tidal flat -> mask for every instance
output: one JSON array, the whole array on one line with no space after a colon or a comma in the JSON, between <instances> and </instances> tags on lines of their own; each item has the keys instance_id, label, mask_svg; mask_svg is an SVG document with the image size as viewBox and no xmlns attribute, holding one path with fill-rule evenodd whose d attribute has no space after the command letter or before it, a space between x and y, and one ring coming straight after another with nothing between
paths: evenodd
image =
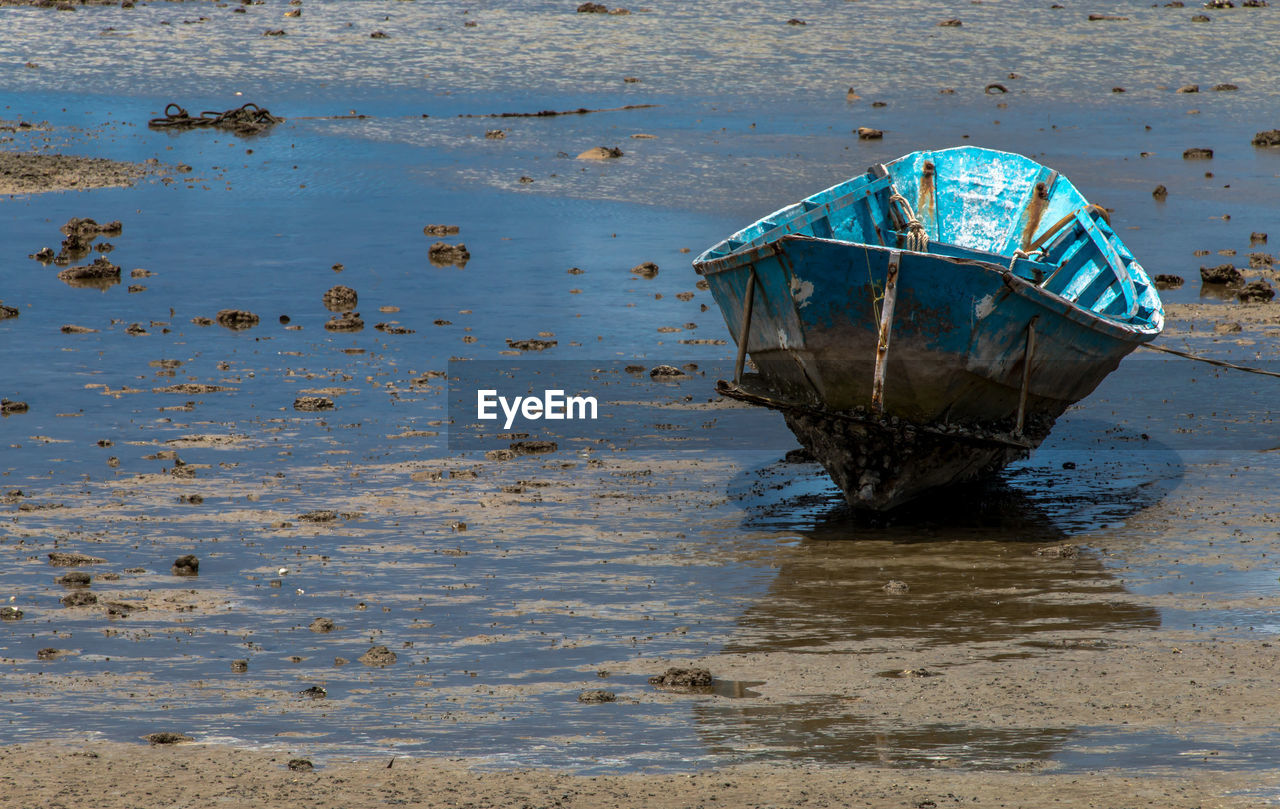
<instances>
[{"instance_id":1,"label":"tidal flat","mask_svg":"<svg viewBox=\"0 0 1280 809\"><path fill-rule=\"evenodd\" d=\"M734 342L690 258L762 214L912 150L970 144L1021 152L1064 173L1111 221L1150 273L1174 275L1163 346L1277 372L1278 310L1200 280L1200 268L1229 264L1270 285L1280 224L1280 149L1252 142L1280 124L1279 8L1111 2L1103 13L1018 2L659 3L589 14L571 2L186 2L0 3L0 395L0 794L14 805L207 806L253 801L343 807L372 795L424 806L1045 806L1254 806L1280 802L1276 675L1280 536L1273 510L1280 432L1271 412L1280 380L1141 350L1062 420L1043 447L988 486L881 521L849 513L821 468L799 459L780 417L718 399L713 383L734 360ZM605 408L657 403L633 445L616 424L548 446L492 451L451 437L451 373L509 363L524 369L586 367L604 378ZM260 127L148 124L249 104L278 118ZM672 667L710 671L712 686L672 691L649 682ZM663 364L687 373L657 382L646 371Z\"/></svg>"}]
</instances>

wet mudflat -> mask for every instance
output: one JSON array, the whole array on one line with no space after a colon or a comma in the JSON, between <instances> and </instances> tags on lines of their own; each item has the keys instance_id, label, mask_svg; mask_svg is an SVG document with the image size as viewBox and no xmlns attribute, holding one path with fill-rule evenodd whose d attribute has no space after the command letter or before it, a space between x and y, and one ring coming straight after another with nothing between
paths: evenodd
<instances>
[{"instance_id":1,"label":"wet mudflat","mask_svg":"<svg viewBox=\"0 0 1280 809\"><path fill-rule=\"evenodd\" d=\"M1262 47L1277 27L1274 8L1220 10L1124 8L1121 22L1048 8L1014 18L997 3L964 7L961 27L860 2L789 25L769 5L577 15L569 6L477 11L426 3L229 6L190 2L143 6L4 9L34 66L5 66L4 154L103 158L131 165L126 187L39 193L23 185L0 203L0 360L7 411L0 428L0 675L6 755L79 759L38 745L68 739L107 758L159 731L264 752L263 768L302 756L336 772L350 758L456 757L498 773L527 765L587 774L802 766L834 782L860 767L869 799L901 806L894 768L988 797L1091 772L1103 797L1118 776L1158 789L1177 770L1191 801L1257 787L1275 776L1276 529L1271 505L1280 441L1269 410L1278 381L1141 353L1065 419L1043 448L992 486L879 522L849 515L817 466L783 460L792 445L769 416L744 422L698 372L662 384L700 431L760 429L757 451L570 441L538 455L449 450L449 363L571 361L714 369L732 361L732 340L687 262L694 253L762 213L911 149L973 143L1025 152L1065 172L1090 199L1108 205L1127 243L1152 273L1178 274L1166 345L1276 370L1273 304L1240 302L1232 285L1201 285L1199 268L1231 263L1249 280L1275 284L1262 231L1278 239L1280 151L1251 145L1277 101L1267 62L1240 76L1229 54ZM146 128L174 100L194 113L257 102L285 119L260 134ZM908 72L889 47L851 64L847 46L854 31L873 31L916 55ZM714 685L671 691L648 682L673 666L710 670ZM121 229L66 245L68 220L88 217ZM559 116L471 118L462 115L607 109ZM969 44L963 61L939 46L957 36ZM1027 32L1054 46L1032 61ZM120 272L61 276L106 261ZM784 801L788 769L766 776ZM207 82L172 76L179 59ZM882 140L858 139L861 125L883 129ZM1189 147L1213 148L1213 158L1183 158Z\"/></svg>"}]
</instances>

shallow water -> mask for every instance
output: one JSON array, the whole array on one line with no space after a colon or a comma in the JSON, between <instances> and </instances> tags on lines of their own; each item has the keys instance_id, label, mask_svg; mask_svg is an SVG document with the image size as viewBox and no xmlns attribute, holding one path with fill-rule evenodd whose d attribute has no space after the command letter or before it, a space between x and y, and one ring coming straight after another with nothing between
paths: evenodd
<instances>
[{"instance_id":1,"label":"shallow water","mask_svg":"<svg viewBox=\"0 0 1280 809\"><path fill-rule=\"evenodd\" d=\"M700 400L733 349L709 294L695 290L689 257L766 211L912 149L968 142L1025 152L1065 172L1089 199L1111 205L1126 242L1152 272L1178 272L1192 282L1166 299L1197 301L1196 268L1276 221L1280 154L1248 146L1276 104L1275 62L1252 58L1276 39L1275 9L1211 12L1212 24L1187 23L1193 10L1124 5L1130 22L1087 22L1081 13L990 3L962 7L963 28L936 28L934 5L860 2L799 8L808 26L789 26L773 5L662 6L621 18L571 14L557 4L473 10L418 3L309 3L296 23L274 2L240 15L206 2L76 11L2 9L0 43L26 55L0 68L6 119L49 120L55 132L16 134L12 145L164 163L162 172L137 187L0 200L0 298L23 313L0 323L3 392L32 411L0 420L0 493L22 490L0 505L0 593L26 616L0 625L0 680L11 700L0 726L2 741L77 735L130 740L157 729L178 729L204 740L300 748L314 755L432 754L594 771L784 759L1007 768L1032 764L1081 769L1180 766L1227 734L1211 727L1185 737L1108 727L1020 729L946 724L888 729L845 718L837 701L767 706L740 689L695 696L654 692L645 677L685 658L782 650L857 656L838 644L904 643L925 650L991 643L995 655L1055 655L1046 634L1066 628L1100 644L1113 632L1183 629L1274 634L1277 590L1267 505L1278 462L1269 382L1135 355L977 508L878 526L850 516L816 467L782 463L784 433L745 449L615 451L588 445L499 464L448 449L448 390L414 381L454 360L695 363L711 374L687 384ZM59 226L73 215L125 222L110 260L154 273L101 290L68 287L26 254L60 241ZM143 123L175 99L194 111L255 101L290 119L260 137L149 131ZM122 619L63 605L46 553L67 548L100 556L93 593L149 606ZM357 289L366 329L354 335L326 332L322 293L339 282ZM424 224L455 223L473 256L464 268L430 264ZM658 104L657 108L540 119L457 118L460 114ZM190 322L229 307L257 312L262 324L241 332ZM1276 348L1266 337L1212 349L1237 361L1269 363ZM1231 766L1275 767L1266 739L1242 745ZM916 581L908 611L879 594L891 578ZM597 165L571 156L597 145L622 145L624 159ZM336 410L302 414L291 403L305 393L332 396ZM1034 555L1036 547L1069 542L1083 549L1069 564ZM171 577L172 559L192 551L202 560L198 579ZM384 669L357 662L372 644L388 645L399 659ZM556 339L545 353L510 356L507 339ZM156 392L181 381L233 388L197 394ZM857 142L849 129L865 124L887 129L885 141ZM578 692L613 689L616 704L579 704ZM195 477L172 476L163 450L176 451ZM1214 146L1212 162L1182 160L1187 146ZM652 281L628 273L644 260L662 267ZM298 519L317 508L342 512L330 523ZM339 625L324 635L306 628L319 615ZM1233 545L1226 556L1202 553L1205 540ZM373 330L378 321L415 330L402 336ZM1156 88L1197 81L1199 96ZM45 647L76 652L49 662L36 657ZM289 27L286 38L261 38L263 27ZM329 693L318 701L297 694L317 684ZM1171 189L1165 204L1150 199L1157 182ZM357 111L369 119L308 119ZM64 336L67 322L100 330ZM891 44L856 54L862 40Z\"/></svg>"}]
</instances>

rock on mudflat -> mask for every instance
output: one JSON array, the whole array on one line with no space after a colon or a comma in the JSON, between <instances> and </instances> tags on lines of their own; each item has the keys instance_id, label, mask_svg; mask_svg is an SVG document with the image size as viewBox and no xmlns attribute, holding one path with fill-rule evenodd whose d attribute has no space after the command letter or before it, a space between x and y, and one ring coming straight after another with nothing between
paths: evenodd
<instances>
[{"instance_id":1,"label":"rock on mudflat","mask_svg":"<svg viewBox=\"0 0 1280 809\"><path fill-rule=\"evenodd\" d=\"M66 607L76 607L97 605L98 601L97 596L93 593L86 590L76 590L63 597L60 601Z\"/></svg>"},{"instance_id":2,"label":"rock on mudflat","mask_svg":"<svg viewBox=\"0 0 1280 809\"><path fill-rule=\"evenodd\" d=\"M231 671L234 673L243 673L248 671L248 659L237 659L232 661L231 666Z\"/></svg>"},{"instance_id":3,"label":"rock on mudflat","mask_svg":"<svg viewBox=\"0 0 1280 809\"><path fill-rule=\"evenodd\" d=\"M27 412L30 406L25 402L12 400L5 398L0 399L0 415L8 416L8 415Z\"/></svg>"},{"instance_id":4,"label":"rock on mudflat","mask_svg":"<svg viewBox=\"0 0 1280 809\"><path fill-rule=\"evenodd\" d=\"M880 588L885 592L892 594L902 594L908 592L910 588L906 582L899 580L890 580Z\"/></svg>"},{"instance_id":5,"label":"rock on mudflat","mask_svg":"<svg viewBox=\"0 0 1280 809\"><path fill-rule=\"evenodd\" d=\"M335 630L335 623L329 618L320 617L313 620L309 626L310 631L317 633L327 633Z\"/></svg>"},{"instance_id":6,"label":"rock on mudflat","mask_svg":"<svg viewBox=\"0 0 1280 809\"><path fill-rule=\"evenodd\" d=\"M1280 146L1280 129L1275 129L1259 132L1255 135L1251 142L1255 147L1271 147Z\"/></svg>"},{"instance_id":7,"label":"rock on mudflat","mask_svg":"<svg viewBox=\"0 0 1280 809\"><path fill-rule=\"evenodd\" d=\"M438 266L446 266L455 265L463 269L471 256L464 243L453 245L443 242L435 242L428 248L428 257L432 264Z\"/></svg>"},{"instance_id":8,"label":"rock on mudflat","mask_svg":"<svg viewBox=\"0 0 1280 809\"><path fill-rule=\"evenodd\" d=\"M323 294L323 305L332 312L344 312L354 309L358 301L358 295L355 289L342 285L335 285Z\"/></svg>"},{"instance_id":9,"label":"rock on mudflat","mask_svg":"<svg viewBox=\"0 0 1280 809\"><path fill-rule=\"evenodd\" d=\"M75 552L56 552L48 552L49 565L59 567L68 567L106 563L106 559L91 556Z\"/></svg>"},{"instance_id":10,"label":"rock on mudflat","mask_svg":"<svg viewBox=\"0 0 1280 809\"><path fill-rule=\"evenodd\" d=\"M577 155L577 159L584 160L608 160L620 158L625 155L619 147L607 147L599 146L584 151Z\"/></svg>"},{"instance_id":11,"label":"rock on mudflat","mask_svg":"<svg viewBox=\"0 0 1280 809\"><path fill-rule=\"evenodd\" d=\"M194 741L192 737L180 733L172 732L155 732L144 737L153 745L163 745Z\"/></svg>"},{"instance_id":12,"label":"rock on mudflat","mask_svg":"<svg viewBox=\"0 0 1280 809\"><path fill-rule=\"evenodd\" d=\"M397 661L397 655L384 645L377 645L372 647L365 653L358 658L359 662L367 666L374 667L381 667L393 664Z\"/></svg>"},{"instance_id":13,"label":"rock on mudflat","mask_svg":"<svg viewBox=\"0 0 1280 809\"><path fill-rule=\"evenodd\" d=\"M1183 159L1212 159L1214 154L1213 149L1209 148L1196 147L1184 150Z\"/></svg>"},{"instance_id":14,"label":"rock on mudflat","mask_svg":"<svg viewBox=\"0 0 1280 809\"><path fill-rule=\"evenodd\" d=\"M0 320L15 318L20 315L20 310L14 307L0 305Z\"/></svg>"},{"instance_id":15,"label":"rock on mudflat","mask_svg":"<svg viewBox=\"0 0 1280 809\"><path fill-rule=\"evenodd\" d=\"M92 577L89 574L82 571L71 571L56 579L57 583L65 587L78 588L90 587Z\"/></svg>"},{"instance_id":16,"label":"rock on mudflat","mask_svg":"<svg viewBox=\"0 0 1280 809\"><path fill-rule=\"evenodd\" d=\"M578 695L577 700L583 703L604 703L617 701L615 693L605 690L597 689L582 692Z\"/></svg>"},{"instance_id":17,"label":"rock on mudflat","mask_svg":"<svg viewBox=\"0 0 1280 809\"><path fill-rule=\"evenodd\" d=\"M1180 276L1172 274L1157 274L1153 279L1157 289L1173 289L1180 288L1184 283L1184 279Z\"/></svg>"},{"instance_id":18,"label":"rock on mudflat","mask_svg":"<svg viewBox=\"0 0 1280 809\"><path fill-rule=\"evenodd\" d=\"M336 332L357 332L363 330L364 326L364 322L360 317L358 312L350 311L346 311L340 315L336 315L330 318L325 324L324 328L329 331Z\"/></svg>"},{"instance_id":19,"label":"rock on mudflat","mask_svg":"<svg viewBox=\"0 0 1280 809\"><path fill-rule=\"evenodd\" d=\"M310 412L328 410L332 410L335 406L333 400L326 397L318 396L301 396L296 398L293 404L294 409L299 411Z\"/></svg>"},{"instance_id":20,"label":"rock on mudflat","mask_svg":"<svg viewBox=\"0 0 1280 809\"><path fill-rule=\"evenodd\" d=\"M91 264L75 267L70 267L58 273L58 279L73 285L91 285L104 282L119 282L121 275L120 267L113 264L103 256L99 255Z\"/></svg>"},{"instance_id":21,"label":"rock on mudflat","mask_svg":"<svg viewBox=\"0 0 1280 809\"><path fill-rule=\"evenodd\" d=\"M685 690L704 689L712 686L714 680L709 670L702 668L685 668L673 667L668 669L661 675L651 676L648 680L649 684L664 690Z\"/></svg>"},{"instance_id":22,"label":"rock on mudflat","mask_svg":"<svg viewBox=\"0 0 1280 809\"><path fill-rule=\"evenodd\" d=\"M1250 282L1243 287L1237 294L1238 299L1242 302L1251 303L1266 303L1272 300L1276 294L1274 289L1264 280L1259 279Z\"/></svg>"},{"instance_id":23,"label":"rock on mudflat","mask_svg":"<svg viewBox=\"0 0 1280 809\"><path fill-rule=\"evenodd\" d=\"M258 325L260 321L259 315L243 310L225 309L219 311L216 316L216 322L223 327L234 330L248 329Z\"/></svg>"},{"instance_id":24,"label":"rock on mudflat","mask_svg":"<svg viewBox=\"0 0 1280 809\"><path fill-rule=\"evenodd\" d=\"M435 236L445 236L458 234L460 230L459 226L455 225L433 224L429 224L424 227L424 235Z\"/></svg>"},{"instance_id":25,"label":"rock on mudflat","mask_svg":"<svg viewBox=\"0 0 1280 809\"><path fill-rule=\"evenodd\" d=\"M659 267L656 263L647 261L637 265L630 270L631 273L645 279L651 279L657 276L659 272Z\"/></svg>"},{"instance_id":26,"label":"rock on mudflat","mask_svg":"<svg viewBox=\"0 0 1280 809\"><path fill-rule=\"evenodd\" d=\"M198 576L199 562L198 558L194 555L189 554L180 557L175 560L171 568L171 573L176 576L180 576L189 577Z\"/></svg>"},{"instance_id":27,"label":"rock on mudflat","mask_svg":"<svg viewBox=\"0 0 1280 809\"><path fill-rule=\"evenodd\" d=\"M21 620L24 615L22 610L12 606L6 605L0 607L0 620L11 621Z\"/></svg>"},{"instance_id":28,"label":"rock on mudflat","mask_svg":"<svg viewBox=\"0 0 1280 809\"><path fill-rule=\"evenodd\" d=\"M541 351L557 345L559 341L553 340L545 340L536 339L517 340L507 339L506 342L509 348L522 351Z\"/></svg>"},{"instance_id":29,"label":"rock on mudflat","mask_svg":"<svg viewBox=\"0 0 1280 809\"><path fill-rule=\"evenodd\" d=\"M289 770L297 772L311 772L314 768L313 764L309 759L296 758L289 761L287 765Z\"/></svg>"},{"instance_id":30,"label":"rock on mudflat","mask_svg":"<svg viewBox=\"0 0 1280 809\"><path fill-rule=\"evenodd\" d=\"M1200 267L1201 281L1206 284L1235 285L1241 285L1244 281L1243 273L1232 264L1224 264L1213 267Z\"/></svg>"}]
</instances>

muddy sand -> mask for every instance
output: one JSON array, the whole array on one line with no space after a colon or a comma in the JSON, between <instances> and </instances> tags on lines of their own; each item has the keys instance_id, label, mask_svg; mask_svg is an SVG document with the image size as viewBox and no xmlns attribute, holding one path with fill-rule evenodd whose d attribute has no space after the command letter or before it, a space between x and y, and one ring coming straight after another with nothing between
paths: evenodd
<instances>
[{"instance_id":1,"label":"muddy sand","mask_svg":"<svg viewBox=\"0 0 1280 809\"><path fill-rule=\"evenodd\" d=\"M61 154L0 151L0 195L33 194L56 191L131 186L147 172L147 167L142 164Z\"/></svg>"},{"instance_id":2,"label":"muddy sand","mask_svg":"<svg viewBox=\"0 0 1280 809\"><path fill-rule=\"evenodd\" d=\"M477 772L453 761L394 758L331 763L313 771L286 754L270 754L188 744L153 746L98 744L72 748L48 743L0 748L0 785L10 806L189 807L265 805L322 809L377 805L486 808L615 807L619 809L675 809L679 807L741 807L745 809L788 807L1027 807L1062 806L1103 809L1122 806L1201 807L1257 807L1258 793L1249 779L1228 775L1188 777L1174 773L1138 779L1117 775L1087 777L1013 773L913 772L884 768L741 767L713 772L672 775L577 776L543 771Z\"/></svg>"}]
</instances>

